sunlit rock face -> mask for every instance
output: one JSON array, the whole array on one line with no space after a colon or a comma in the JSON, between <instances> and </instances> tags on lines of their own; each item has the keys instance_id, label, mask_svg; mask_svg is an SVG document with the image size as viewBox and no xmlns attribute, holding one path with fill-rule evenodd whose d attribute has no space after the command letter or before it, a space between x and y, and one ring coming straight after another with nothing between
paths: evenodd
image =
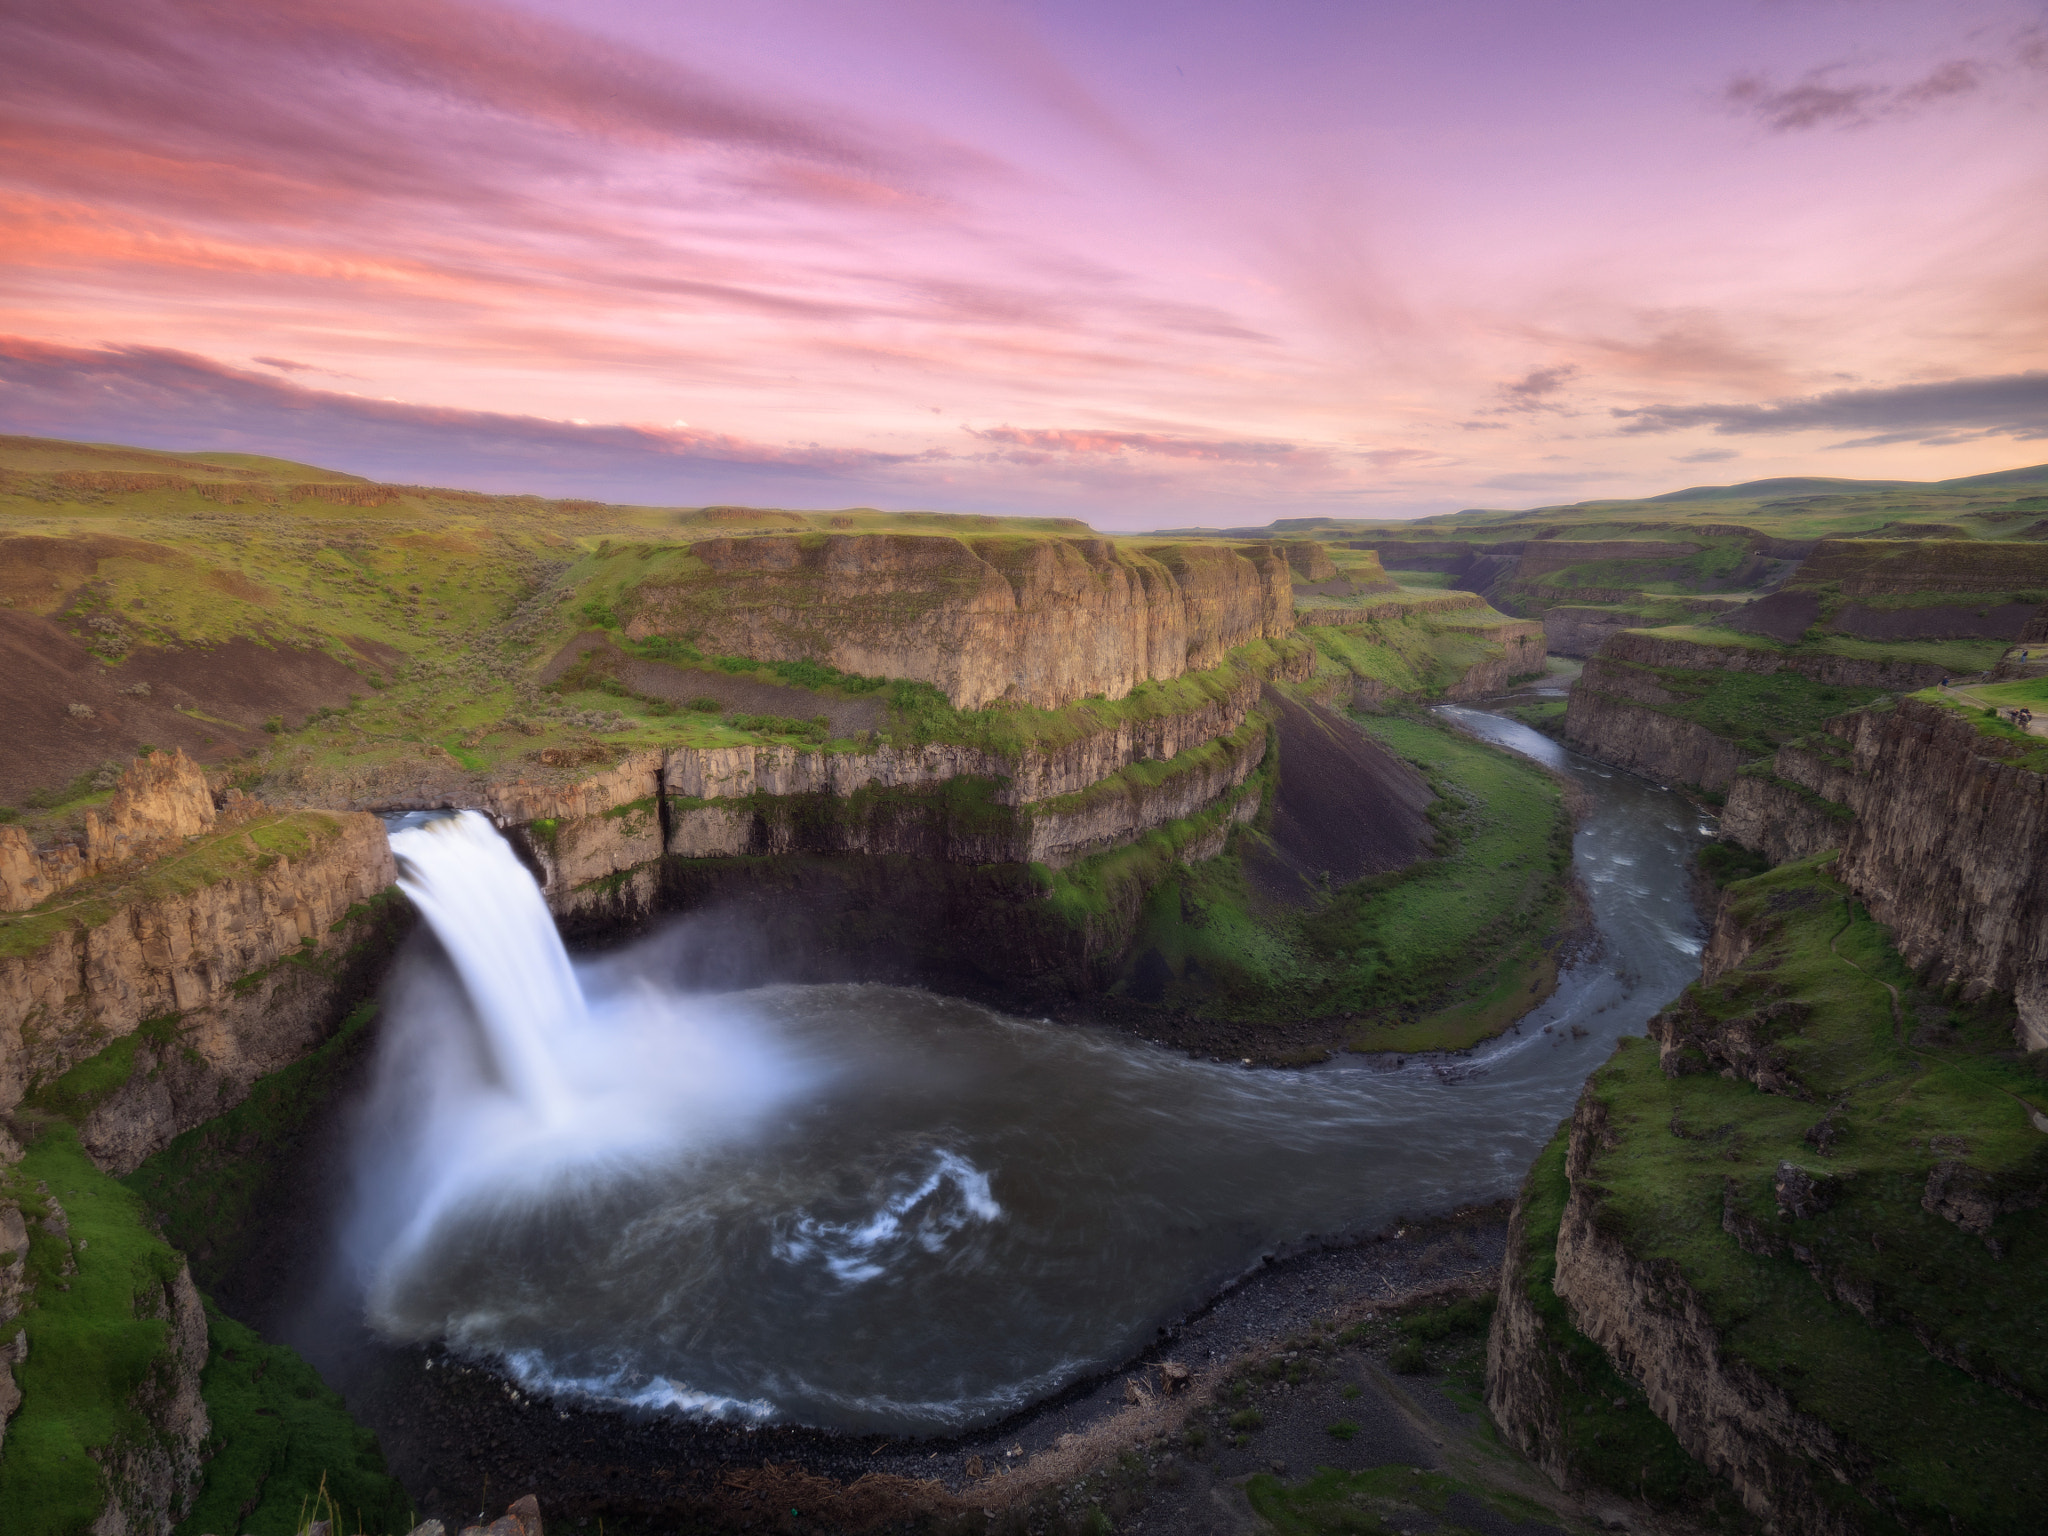
<instances>
[{"instance_id":1,"label":"sunlit rock face","mask_svg":"<svg viewBox=\"0 0 2048 1536\"><path fill-rule=\"evenodd\" d=\"M932 682L960 709L980 708L1000 700L1053 708L1096 693L1118 699L1143 680L1164 680L1218 664L1229 650L1248 641L1282 637L1293 628L1292 572L1275 548L1164 544L1135 549L1092 538L980 538L877 534L711 539L691 547L702 573L658 578L637 587L623 605L629 636L686 638L707 652L783 660L824 658L847 672Z\"/></svg>"}]
</instances>

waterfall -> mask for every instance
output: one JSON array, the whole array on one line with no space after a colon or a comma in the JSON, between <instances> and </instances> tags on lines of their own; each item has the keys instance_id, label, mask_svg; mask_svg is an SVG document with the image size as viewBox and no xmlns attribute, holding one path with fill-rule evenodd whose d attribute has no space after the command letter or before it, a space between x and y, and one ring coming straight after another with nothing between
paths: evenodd
<instances>
[{"instance_id":1,"label":"waterfall","mask_svg":"<svg viewBox=\"0 0 2048 1536\"><path fill-rule=\"evenodd\" d=\"M354 1137L354 1203L344 1223L344 1242L374 1323L389 1336L422 1337L449 1330L405 1299L418 1294L421 1275L443 1264L454 1232L588 1201L661 1167L751 1135L765 1114L813 1091L834 1074L830 1065L797 1053L739 997L682 993L649 963L660 947L576 965L567 954L537 883L484 815L465 812L392 832L401 886L437 939L440 955L417 944L402 957L388 986L373 1078Z\"/></svg>"},{"instance_id":2,"label":"waterfall","mask_svg":"<svg viewBox=\"0 0 2048 1536\"><path fill-rule=\"evenodd\" d=\"M510 1093L548 1124L561 1123L568 1114L562 1072L550 1043L575 1034L588 1022L585 998L537 884L487 818L475 811L467 811L395 833L389 840L400 870L399 886L434 932L462 982L483 1033L494 1074Z\"/></svg>"}]
</instances>

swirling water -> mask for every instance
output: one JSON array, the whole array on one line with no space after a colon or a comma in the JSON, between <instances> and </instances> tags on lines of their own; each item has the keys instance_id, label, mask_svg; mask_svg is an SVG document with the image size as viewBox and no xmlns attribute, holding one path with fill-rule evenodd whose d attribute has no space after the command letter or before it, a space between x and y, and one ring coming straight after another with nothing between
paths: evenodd
<instances>
[{"instance_id":1,"label":"swirling water","mask_svg":"<svg viewBox=\"0 0 2048 1536\"><path fill-rule=\"evenodd\" d=\"M347 1235L376 1332L490 1359L531 1389L748 1421L792 1421L851 1431L944 1432L994 1421L1080 1376L1115 1364L1276 1248L1512 1191L1593 1067L1696 974L1701 937L1688 894L1689 855L1710 830L1681 798L1571 754L1516 723L1472 709L1445 710L1460 725L1578 779L1589 803L1574 850L1604 944L1512 1033L1452 1062L1412 1059L1398 1068L1358 1058L1287 1073L1206 1062L1109 1032L1047 1024L914 989L875 985L771 986L724 994L685 993L667 980L687 926L600 960L568 961L531 881L482 818L461 818L394 834L407 887L435 929L445 957L416 959L395 980L371 1106L358 1138L358 1204Z\"/></svg>"}]
</instances>

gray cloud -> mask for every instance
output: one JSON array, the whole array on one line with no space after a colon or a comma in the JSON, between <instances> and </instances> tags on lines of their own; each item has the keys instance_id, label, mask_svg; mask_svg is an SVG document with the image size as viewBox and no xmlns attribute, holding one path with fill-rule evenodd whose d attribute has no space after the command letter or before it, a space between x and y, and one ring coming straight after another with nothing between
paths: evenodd
<instances>
[{"instance_id":1,"label":"gray cloud","mask_svg":"<svg viewBox=\"0 0 2048 1536\"><path fill-rule=\"evenodd\" d=\"M1575 364L1565 363L1534 369L1520 379L1502 383L1498 388L1503 403L1481 414L1529 413L1564 410L1559 397L1569 382L1583 371Z\"/></svg>"},{"instance_id":2,"label":"gray cloud","mask_svg":"<svg viewBox=\"0 0 2048 1536\"><path fill-rule=\"evenodd\" d=\"M1710 463L1727 461L1741 456L1738 451L1730 449L1709 449L1674 457L1674 462L1685 463Z\"/></svg>"},{"instance_id":3,"label":"gray cloud","mask_svg":"<svg viewBox=\"0 0 2048 1536\"><path fill-rule=\"evenodd\" d=\"M2023 373L1948 380L1877 388L1847 389L1753 404L1714 404L1613 409L1624 434L1645 434L1706 427L1721 435L1760 435L1807 431L1849 431L1870 434L1842 447L1912 442L1940 445L1981 437L2048 438L2048 371L2034 370Z\"/></svg>"},{"instance_id":4,"label":"gray cloud","mask_svg":"<svg viewBox=\"0 0 2048 1536\"><path fill-rule=\"evenodd\" d=\"M1992 72L1982 61L1962 58L1942 62L1921 78L1898 87L1869 81L1839 81L1839 65L1810 71L1795 83L1781 86L1764 74L1744 74L1734 77L1722 91L1725 102L1747 115L1753 115L1774 132L1792 132L1827 127L1857 127L1885 118L1909 115L1935 102L1978 91Z\"/></svg>"}]
</instances>

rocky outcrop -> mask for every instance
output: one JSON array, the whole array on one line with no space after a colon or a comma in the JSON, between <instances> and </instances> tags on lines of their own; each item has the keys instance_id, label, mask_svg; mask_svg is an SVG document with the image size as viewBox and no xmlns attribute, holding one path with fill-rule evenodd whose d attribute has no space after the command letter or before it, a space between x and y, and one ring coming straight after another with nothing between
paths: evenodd
<instances>
[{"instance_id":1,"label":"rocky outcrop","mask_svg":"<svg viewBox=\"0 0 2048 1536\"><path fill-rule=\"evenodd\" d=\"M1662 782L1689 785L1716 792L1727 789L1749 754L1732 742L1693 722L1641 705L1675 698L1638 702L1626 696L1594 690L1609 677L1589 669L1573 687L1569 695L1564 727L1566 743L1605 761ZM1638 694L1646 685L1622 674L1618 679Z\"/></svg>"},{"instance_id":2,"label":"rocky outcrop","mask_svg":"<svg viewBox=\"0 0 2048 1536\"><path fill-rule=\"evenodd\" d=\"M689 547L695 570L649 578L622 600L628 636L681 638L712 654L739 654L769 660L823 659L846 672L926 681L942 689L957 708L976 708L1004 700L1053 708L1096 693L1119 699L1144 679L1165 680L1216 665L1238 644L1283 636L1292 629L1292 575L1286 558L1273 547L1170 544L1135 547L1082 538L980 538L894 534L714 538Z\"/></svg>"},{"instance_id":3,"label":"rocky outcrop","mask_svg":"<svg viewBox=\"0 0 2048 1536\"><path fill-rule=\"evenodd\" d=\"M1847 598L1932 592L1966 592L2005 593L2015 589L2048 586L2048 546L2020 541L1851 539L1828 539L1817 542L1799 572L1798 581L1806 586L1833 585Z\"/></svg>"},{"instance_id":4,"label":"rocky outcrop","mask_svg":"<svg viewBox=\"0 0 2048 1536\"><path fill-rule=\"evenodd\" d=\"M1454 700L1479 698L1504 691L1512 681L1542 674L1546 668L1545 626L1535 621L1510 621L1473 631L1501 649L1501 654L1480 659L1471 666L1462 678L1448 688L1445 696Z\"/></svg>"},{"instance_id":5,"label":"rocky outcrop","mask_svg":"<svg viewBox=\"0 0 2048 1536\"><path fill-rule=\"evenodd\" d=\"M2048 820L2048 776L2011 759L2025 748L1981 733L1969 716L1941 705L1908 699L1893 708L1857 712L1834 721L1834 734L1780 747L1768 776L1741 776L1730 796L1724 834L1779 861L1839 846L1838 877L1887 925L1909 963L1976 996L1988 990L2012 994L2018 1007L2020 1042L2027 1050L2048 1047Z\"/></svg>"},{"instance_id":6,"label":"rocky outcrop","mask_svg":"<svg viewBox=\"0 0 2048 1536\"><path fill-rule=\"evenodd\" d=\"M199 1490L210 1420L201 1392L201 1376L208 1357L208 1330L203 1304L182 1259L173 1279L137 1293L134 1315L166 1322L165 1343L127 1405L147 1427L142 1435L120 1435L98 1452L107 1500L91 1528L92 1536L170 1536Z\"/></svg>"},{"instance_id":7,"label":"rocky outcrop","mask_svg":"<svg viewBox=\"0 0 2048 1536\"><path fill-rule=\"evenodd\" d=\"M1803 859L1831 848L1841 848L1849 835L1854 816L1845 806L1828 801L1795 781L1751 767L1737 774L1729 789L1720 824L1721 837L1764 854L1774 864Z\"/></svg>"},{"instance_id":8,"label":"rocky outcrop","mask_svg":"<svg viewBox=\"0 0 2048 1536\"><path fill-rule=\"evenodd\" d=\"M1864 1528L1829 1495L1833 1484L1861 1482L1868 1474L1867 1459L1821 1421L1804 1412L1773 1380L1724 1349L1714 1318L1674 1263L1639 1260L1600 1218L1596 1166L1606 1138L1605 1109L1590 1089L1575 1112L1566 1169L1572 1186L1557 1239L1554 1290L1569 1308L1574 1325L1643 1389L1651 1407L1694 1459L1726 1479L1751 1513L1771 1531L1851 1536Z\"/></svg>"},{"instance_id":9,"label":"rocky outcrop","mask_svg":"<svg viewBox=\"0 0 2048 1536\"><path fill-rule=\"evenodd\" d=\"M1855 776L1841 786L1857 818L1839 864L1840 877L1893 932L1896 944L1911 966L1930 969L1940 981L1962 983L1967 993L2009 992L2017 1003L2021 1041L2026 1049L2048 1048L2048 837L2048 775L2006 759L2020 748L1982 736L1967 717L1939 705L1907 700L1893 710L1865 712L1845 720Z\"/></svg>"},{"instance_id":10,"label":"rocky outcrop","mask_svg":"<svg viewBox=\"0 0 2048 1536\"><path fill-rule=\"evenodd\" d=\"M1583 658L1594 656L1609 638L1622 630L1640 625L1643 621L1639 615L1622 610L1598 607L1559 605L1545 611L1542 618L1548 651L1559 655Z\"/></svg>"},{"instance_id":11,"label":"rocky outcrop","mask_svg":"<svg viewBox=\"0 0 2048 1536\"><path fill-rule=\"evenodd\" d=\"M1642 632L1622 632L1612 637L1601 650L1599 660L1642 667L1739 672L1766 675L1789 670L1829 686L1865 686L1897 691L1916 690L1942 680L1943 668L1927 663L1884 658L1863 658L1816 654L1797 654L1737 643L1718 646Z\"/></svg>"},{"instance_id":12,"label":"rocky outcrop","mask_svg":"<svg viewBox=\"0 0 2048 1536\"><path fill-rule=\"evenodd\" d=\"M180 750L139 755L125 772L113 798L103 810L86 811L83 840L38 849L20 827L0 826L0 911L23 911L85 879L160 856L216 826L216 810L202 769Z\"/></svg>"},{"instance_id":13,"label":"rocky outcrop","mask_svg":"<svg viewBox=\"0 0 2048 1536\"><path fill-rule=\"evenodd\" d=\"M1486 1406L1495 1424L1523 1455L1543 1470L1559 1488L1574 1490L1580 1481L1568 1451L1567 1407L1560 1391L1559 1350L1532 1298L1528 1225L1529 1200L1526 1190L1511 1212L1495 1313L1489 1332L1485 1382Z\"/></svg>"},{"instance_id":14,"label":"rocky outcrop","mask_svg":"<svg viewBox=\"0 0 2048 1536\"><path fill-rule=\"evenodd\" d=\"M40 911L11 921L19 929L0 958L0 1109L12 1108L32 1089L66 1096L64 1107L80 1120L82 1139L102 1166L124 1173L179 1132L237 1103L257 1077L288 1064L322 1037L386 913L378 898L396 878L383 825L367 813L298 812L215 833L177 858L141 870L127 883L83 888L73 910ZM81 1100L63 1082L72 1067L110 1050L126 1053L131 1069L115 1085L100 1082Z\"/></svg>"},{"instance_id":15,"label":"rocky outcrop","mask_svg":"<svg viewBox=\"0 0 2048 1536\"><path fill-rule=\"evenodd\" d=\"M1664 781L1692 785L1709 792L1732 791L1738 770L1756 753L1669 709L1687 701L1663 672L1731 672L1765 675L1791 670L1827 686L1917 689L1940 679L1941 669L1920 662L1794 654L1736 643L1719 646L1624 630L1611 636L1571 688L1564 729L1566 742L1600 759ZM1762 789L1747 791L1744 816L1760 815L1767 794ZM1823 830L1816 823L1797 836L1811 836Z\"/></svg>"}]
</instances>

